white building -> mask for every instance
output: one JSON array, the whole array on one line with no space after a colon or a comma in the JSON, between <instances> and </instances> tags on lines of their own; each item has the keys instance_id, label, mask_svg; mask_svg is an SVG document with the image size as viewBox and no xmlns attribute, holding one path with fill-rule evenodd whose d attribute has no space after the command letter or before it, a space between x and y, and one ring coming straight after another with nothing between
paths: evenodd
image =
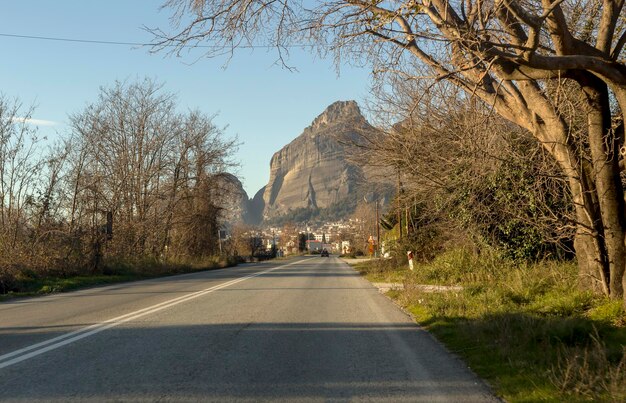
<instances>
[{"instance_id":1,"label":"white building","mask_svg":"<svg viewBox=\"0 0 626 403\"><path fill-rule=\"evenodd\" d=\"M318 241L322 242L324 238L327 243L330 242L331 235L328 233L324 233L320 234L315 234L315 240Z\"/></svg>"}]
</instances>

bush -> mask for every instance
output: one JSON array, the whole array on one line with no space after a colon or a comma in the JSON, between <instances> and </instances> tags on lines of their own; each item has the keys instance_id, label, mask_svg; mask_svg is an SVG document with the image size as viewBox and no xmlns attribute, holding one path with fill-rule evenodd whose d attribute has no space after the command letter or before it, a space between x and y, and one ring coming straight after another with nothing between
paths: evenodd
<instances>
[{"instance_id":1,"label":"bush","mask_svg":"<svg viewBox=\"0 0 626 403\"><path fill-rule=\"evenodd\" d=\"M406 260L406 255L407 251L412 251L415 262L429 262L442 252L445 245L449 237L438 225L431 223L430 224L420 225L415 228L410 234L404 236L402 239L398 239L398 226L396 225L393 230L388 233L386 237L396 237L392 240L385 240L385 251L389 251L391 256Z\"/></svg>"},{"instance_id":2,"label":"bush","mask_svg":"<svg viewBox=\"0 0 626 403\"><path fill-rule=\"evenodd\" d=\"M18 281L17 280L15 270L11 269L12 268L0 266L0 294L5 294L16 289Z\"/></svg>"}]
</instances>

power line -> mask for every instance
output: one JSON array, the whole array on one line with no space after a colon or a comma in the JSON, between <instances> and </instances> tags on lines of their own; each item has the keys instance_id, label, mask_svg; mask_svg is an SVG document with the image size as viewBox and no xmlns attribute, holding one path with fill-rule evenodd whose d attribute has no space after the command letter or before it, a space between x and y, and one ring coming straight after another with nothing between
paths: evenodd
<instances>
[{"instance_id":1,"label":"power line","mask_svg":"<svg viewBox=\"0 0 626 403\"><path fill-rule=\"evenodd\" d=\"M94 44L120 45L129 46L152 46L153 44L146 43L132 42L107 41L97 40L92 40L71 38L51 37L41 36L23 35L3 33L0 33L0 37L5 37L27 39L43 40L65 42L85 43Z\"/></svg>"},{"instance_id":2,"label":"power line","mask_svg":"<svg viewBox=\"0 0 626 403\"><path fill-rule=\"evenodd\" d=\"M0 33L0 37L17 38L24 39L41 40L63 42L94 44L132 46L159 46L172 47L178 45L172 44L159 44L151 43L131 42L115 41L95 40L71 38L55 37L41 36ZM247 48L251 49L258 48L263 48L267 49L276 47L273 45L243 45L236 47L243 48ZM183 47L196 48L208 48L217 49L221 48L220 46L210 45L189 45ZM307 47L314 46L309 44L305 45L296 45L279 46L283 48Z\"/></svg>"}]
</instances>

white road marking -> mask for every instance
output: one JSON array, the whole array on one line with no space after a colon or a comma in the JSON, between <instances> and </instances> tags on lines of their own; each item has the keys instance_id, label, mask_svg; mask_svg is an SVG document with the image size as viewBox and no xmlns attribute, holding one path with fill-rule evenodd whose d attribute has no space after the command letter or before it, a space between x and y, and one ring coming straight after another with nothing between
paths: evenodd
<instances>
[{"instance_id":1,"label":"white road marking","mask_svg":"<svg viewBox=\"0 0 626 403\"><path fill-rule=\"evenodd\" d=\"M82 339L96 334L108 329L130 321L174 306L179 304L213 292L218 290L266 273L301 262L297 261L288 264L271 268L260 272L236 279L199 291L195 292L179 297L145 308L123 315L62 335L43 341L0 356L0 369L7 367L75 342Z\"/></svg>"}]
</instances>

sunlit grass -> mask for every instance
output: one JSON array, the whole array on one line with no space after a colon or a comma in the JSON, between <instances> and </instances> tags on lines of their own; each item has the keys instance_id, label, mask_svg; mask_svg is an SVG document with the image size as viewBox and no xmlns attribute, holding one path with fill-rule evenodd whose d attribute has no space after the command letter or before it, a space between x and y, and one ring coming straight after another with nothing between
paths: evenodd
<instances>
[{"instance_id":1,"label":"sunlit grass","mask_svg":"<svg viewBox=\"0 0 626 403\"><path fill-rule=\"evenodd\" d=\"M404 267L397 268L374 261L355 266L357 270L372 282L403 282L405 289L386 294L412 313L418 322L436 336L453 352L461 356L476 373L490 383L498 395L511 402L626 401L626 319L622 302L608 300L604 297L580 290L577 283L577 266L569 262L545 262L534 264L522 264L504 260L495 254L474 255L464 250L454 250L437 257L431 262L418 264L413 272ZM429 293L421 291L417 284L460 285L464 290L457 292Z\"/></svg>"},{"instance_id":2,"label":"sunlit grass","mask_svg":"<svg viewBox=\"0 0 626 403\"><path fill-rule=\"evenodd\" d=\"M402 283L406 277L410 272L408 268L399 268L396 264L395 260L391 261L380 259L373 260L365 260L351 264L358 272L367 278L370 282L377 283Z\"/></svg>"}]
</instances>

